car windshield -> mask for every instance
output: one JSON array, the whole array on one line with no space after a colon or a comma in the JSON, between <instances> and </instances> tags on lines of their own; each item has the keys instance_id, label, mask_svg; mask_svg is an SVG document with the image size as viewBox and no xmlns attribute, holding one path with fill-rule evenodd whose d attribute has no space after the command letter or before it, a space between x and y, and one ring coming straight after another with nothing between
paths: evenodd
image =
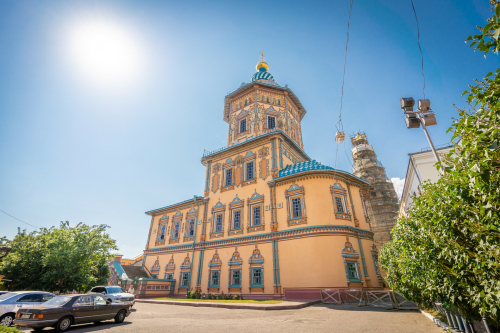
<instances>
[{"instance_id":1,"label":"car windshield","mask_svg":"<svg viewBox=\"0 0 500 333\"><path fill-rule=\"evenodd\" d=\"M45 306L54 307L59 307L64 305L70 301L72 297L64 296L58 296L49 300L44 303L43 304L44 308Z\"/></svg>"},{"instance_id":2,"label":"car windshield","mask_svg":"<svg viewBox=\"0 0 500 333\"><path fill-rule=\"evenodd\" d=\"M108 287L107 289L107 293L110 294L118 293L122 293L122 291L120 287Z\"/></svg>"},{"instance_id":3,"label":"car windshield","mask_svg":"<svg viewBox=\"0 0 500 333\"><path fill-rule=\"evenodd\" d=\"M0 301L3 301L15 296L19 294L17 293L7 293L0 296Z\"/></svg>"}]
</instances>

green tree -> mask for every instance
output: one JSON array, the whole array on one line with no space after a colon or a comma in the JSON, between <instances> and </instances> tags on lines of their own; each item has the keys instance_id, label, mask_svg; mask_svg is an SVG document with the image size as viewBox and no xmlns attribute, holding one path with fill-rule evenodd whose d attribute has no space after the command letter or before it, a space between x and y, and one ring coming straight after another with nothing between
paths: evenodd
<instances>
[{"instance_id":1,"label":"green tree","mask_svg":"<svg viewBox=\"0 0 500 333\"><path fill-rule=\"evenodd\" d=\"M469 320L478 320L483 313L498 324L500 309L500 115L500 68L494 73L489 72L482 81L476 80L477 85L471 86L464 93L467 97L469 109L459 109L459 118L455 120L449 130L459 142L444 160L445 172L436 184L424 183L422 195L414 199L408 216L399 218L393 230L393 240L383 247L380 258L382 266L387 273L387 281L392 288L400 292L409 299L422 304L429 304L439 300L451 307L459 309ZM481 33L467 39L476 41L475 48L487 54L488 50L498 51L498 36L500 32L500 2L492 1L493 15L484 28L480 27Z\"/></svg>"},{"instance_id":2,"label":"green tree","mask_svg":"<svg viewBox=\"0 0 500 333\"><path fill-rule=\"evenodd\" d=\"M110 251L117 250L115 242L106 232L107 225L90 226L84 225L74 228L69 228L62 224L59 228L53 227L49 229L44 228L30 233L21 232L10 242L11 252L0 264L0 273L12 280L12 288L16 290L31 289L52 291L59 290L63 292L69 290L85 291L97 284L107 284L109 273L106 263L112 255Z\"/></svg>"}]
</instances>

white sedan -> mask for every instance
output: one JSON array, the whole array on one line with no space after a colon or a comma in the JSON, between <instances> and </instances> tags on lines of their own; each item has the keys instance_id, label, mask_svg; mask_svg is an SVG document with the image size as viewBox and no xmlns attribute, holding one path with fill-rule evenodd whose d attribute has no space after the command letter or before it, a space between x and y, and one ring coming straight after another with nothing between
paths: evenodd
<instances>
[{"instance_id":1,"label":"white sedan","mask_svg":"<svg viewBox=\"0 0 500 333\"><path fill-rule=\"evenodd\" d=\"M120 287L116 286L98 286L93 288L88 292L91 294L101 294L107 300L114 302L122 302L131 306L132 307L135 303L135 295L127 293L122 291Z\"/></svg>"},{"instance_id":2,"label":"white sedan","mask_svg":"<svg viewBox=\"0 0 500 333\"><path fill-rule=\"evenodd\" d=\"M8 326L12 325L14 318L16 313L19 308L29 308L38 306L49 300L56 296L51 293L35 291L23 291L21 292L10 292L0 296L0 325Z\"/></svg>"}]
</instances>

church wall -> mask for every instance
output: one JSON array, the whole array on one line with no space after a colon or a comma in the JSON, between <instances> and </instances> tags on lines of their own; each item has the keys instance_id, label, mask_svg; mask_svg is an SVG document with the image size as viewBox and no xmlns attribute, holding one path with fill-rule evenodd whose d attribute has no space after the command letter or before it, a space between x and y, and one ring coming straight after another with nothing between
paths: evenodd
<instances>
[{"instance_id":1,"label":"church wall","mask_svg":"<svg viewBox=\"0 0 500 333\"><path fill-rule=\"evenodd\" d=\"M220 281L219 288L208 288L209 278L209 265L215 253L215 249L205 249L201 283L200 287L203 293L209 293L218 294L222 292L226 293L252 295L252 299L261 297L265 294L272 295L274 282L273 275L272 250L272 243L267 243L259 243L258 247L264 259L263 268L263 274L264 288L253 288L254 290L250 291L250 275L249 259L255 249L255 245L251 244L237 247L237 250L240 254L242 260L241 271L241 291L237 288L233 288L229 289L229 261L235 251L235 246L218 248L217 251L221 262L220 271ZM195 263L196 271L198 270L198 262ZM196 281L197 275L194 276L192 281Z\"/></svg>"},{"instance_id":2,"label":"church wall","mask_svg":"<svg viewBox=\"0 0 500 333\"><path fill-rule=\"evenodd\" d=\"M283 208L277 208L277 218L279 222L278 230L283 230L291 227L295 227L315 225L349 225L354 227L352 212L352 207L347 189L347 185L345 182L331 178L327 178L311 176L311 178L299 180L294 183L279 184L276 186L276 201L278 205L281 203ZM285 191L289 191L293 184L295 184L301 188L297 193L304 199L305 205L302 207L305 211L305 219L299 219L295 221L290 218L290 198L295 197L292 194L288 199ZM335 217L334 203L330 189L337 181L345 190L344 202L350 214L341 218ZM357 219L364 224L359 226L364 229L369 229L362 210L361 202L359 196L359 189L351 185L351 193L353 197L355 211Z\"/></svg>"},{"instance_id":3,"label":"church wall","mask_svg":"<svg viewBox=\"0 0 500 333\"><path fill-rule=\"evenodd\" d=\"M341 252L345 242L345 237L339 236L318 236L279 242L281 284L283 289L296 288L312 288L347 287L347 284L342 255Z\"/></svg>"}]
</instances>

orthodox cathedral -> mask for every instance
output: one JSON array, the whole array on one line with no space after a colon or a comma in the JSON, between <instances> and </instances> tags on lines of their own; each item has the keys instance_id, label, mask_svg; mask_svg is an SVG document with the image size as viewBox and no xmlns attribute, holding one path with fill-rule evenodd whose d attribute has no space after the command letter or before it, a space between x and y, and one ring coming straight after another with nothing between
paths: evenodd
<instances>
[{"instance_id":1,"label":"orthodox cathedral","mask_svg":"<svg viewBox=\"0 0 500 333\"><path fill-rule=\"evenodd\" d=\"M377 261L378 255L364 201L369 192L370 183L349 173L322 164L310 158L304 150L301 127L306 110L294 92L287 86L281 86L275 81L262 57L250 82L242 84L238 89L226 96L224 101L223 120L228 123L228 147L203 154L200 162L207 168L203 194L177 203L146 212L152 218L142 266L153 279L140 285L137 292L147 297L185 294L189 291L199 290L203 293L241 294L249 298L319 299L321 288L382 288L382 280Z\"/></svg>"}]
</instances>

